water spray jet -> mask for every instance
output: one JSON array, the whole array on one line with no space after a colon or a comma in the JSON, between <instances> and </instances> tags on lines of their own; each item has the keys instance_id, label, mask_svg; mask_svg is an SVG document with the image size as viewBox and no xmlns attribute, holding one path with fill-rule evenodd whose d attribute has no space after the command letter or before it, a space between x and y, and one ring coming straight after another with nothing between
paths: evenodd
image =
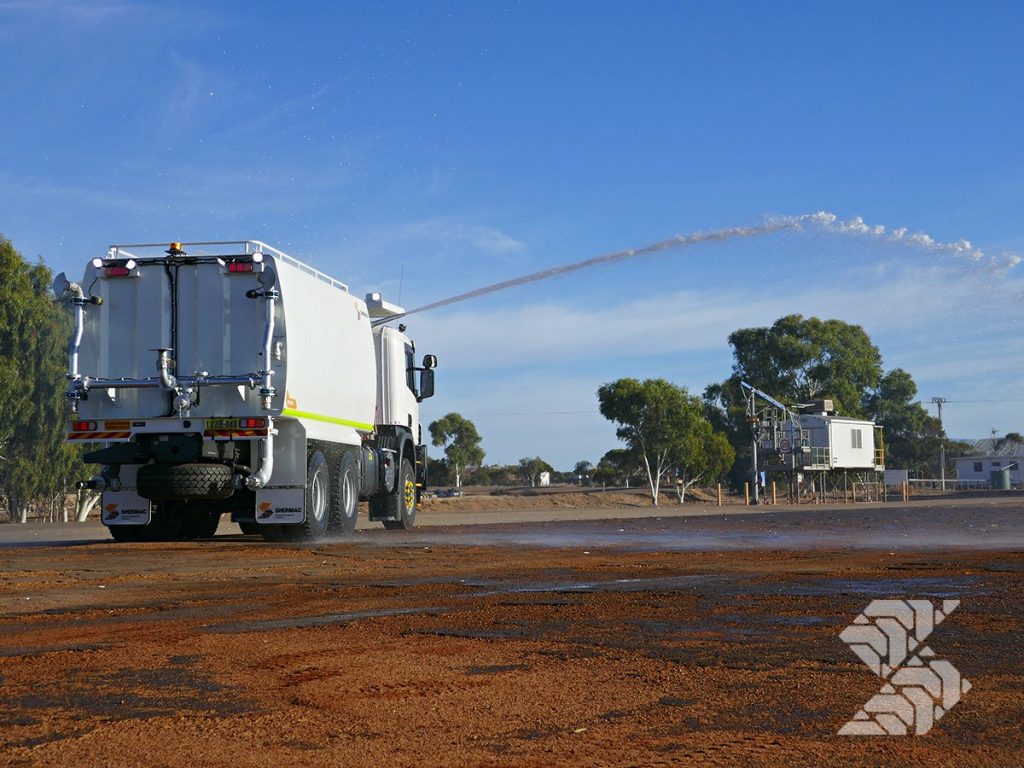
<instances>
[{"instance_id":1,"label":"water spray jet","mask_svg":"<svg viewBox=\"0 0 1024 768\"><path fill-rule=\"evenodd\" d=\"M989 272L1003 272L1016 266L1022 258L1014 253L1004 253L1001 258L989 256L966 240L951 242L940 242L923 232L911 233L904 227L888 229L883 225L869 225L859 216L843 221L834 213L820 211L804 215L771 217L762 225L728 228L677 236L645 246L612 252L592 257L576 262L546 269L479 288L409 310L403 314L377 320L374 325L385 323L403 317L447 306L500 291L601 265L610 264L660 252L685 248L705 243L773 234L787 231L800 232L811 230L833 235L860 237L917 248L926 251L964 257Z\"/></svg>"}]
</instances>

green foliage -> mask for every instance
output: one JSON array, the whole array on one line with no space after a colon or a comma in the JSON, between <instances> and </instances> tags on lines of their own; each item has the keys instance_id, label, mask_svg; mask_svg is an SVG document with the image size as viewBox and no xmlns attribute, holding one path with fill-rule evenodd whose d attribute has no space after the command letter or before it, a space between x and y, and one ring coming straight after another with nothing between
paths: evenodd
<instances>
[{"instance_id":1,"label":"green foliage","mask_svg":"<svg viewBox=\"0 0 1024 768\"><path fill-rule=\"evenodd\" d=\"M0 237L0 493L6 498L8 511L12 518L26 510L30 504L63 495L85 471L81 464L79 449L63 444L65 416L63 395L67 345L71 334L71 320L68 312L53 302L49 291L51 272L42 264L29 265L6 238Z\"/></svg>"},{"instance_id":2,"label":"green foliage","mask_svg":"<svg viewBox=\"0 0 1024 768\"><path fill-rule=\"evenodd\" d=\"M728 337L734 353L733 373L726 381L708 386L703 394L711 423L728 434L737 456L731 475L735 486L740 484L747 473L750 460L750 435L740 381L745 381L786 403L800 403L819 398L834 399L836 410L844 416L874 418L884 426L887 466L910 469L925 475L930 461L934 471L941 443L946 439L940 424L915 400L917 389L910 374L898 368L883 374L880 352L861 327L843 322L791 315L780 318L770 327L739 329Z\"/></svg>"},{"instance_id":3,"label":"green foliage","mask_svg":"<svg viewBox=\"0 0 1024 768\"><path fill-rule=\"evenodd\" d=\"M601 459L591 473L591 478L595 482L607 485L629 486L630 480L639 473L641 461L630 449L616 448L608 451Z\"/></svg>"},{"instance_id":4,"label":"green foliage","mask_svg":"<svg viewBox=\"0 0 1024 768\"><path fill-rule=\"evenodd\" d=\"M578 483L589 483L590 475L594 468L593 464L588 460L581 460L576 462L572 471L570 481Z\"/></svg>"},{"instance_id":5,"label":"green foliage","mask_svg":"<svg viewBox=\"0 0 1024 768\"><path fill-rule=\"evenodd\" d=\"M485 454L480 446L481 438L472 422L459 414L453 412L431 423L428 427L434 446L443 447L454 478L455 487L461 486L463 472L472 467L480 465L483 461Z\"/></svg>"},{"instance_id":6,"label":"green foliage","mask_svg":"<svg viewBox=\"0 0 1024 768\"><path fill-rule=\"evenodd\" d=\"M539 457L525 457L520 460L518 465L519 475L524 481L529 483L531 487L535 487L538 476L543 472L554 473L553 467L545 461Z\"/></svg>"},{"instance_id":7,"label":"green foliage","mask_svg":"<svg viewBox=\"0 0 1024 768\"><path fill-rule=\"evenodd\" d=\"M837 410L847 416L862 416L862 400L866 392L877 385L882 372L881 354L862 327L837 320L822 320L794 314L780 318L770 327L740 329L728 336L734 355L732 382L745 381L783 401L804 402L819 398L833 398Z\"/></svg>"},{"instance_id":8,"label":"green foliage","mask_svg":"<svg viewBox=\"0 0 1024 768\"><path fill-rule=\"evenodd\" d=\"M626 443L632 455L639 457L646 473L653 504L657 505L660 482L663 474L673 468L682 476L693 478L721 470L718 464L729 455L724 449L724 438L715 439L712 425L706 417L700 400L688 394L687 390L662 379L649 379L641 382L630 377L603 385L597 392L602 415L617 424L616 435Z\"/></svg>"},{"instance_id":9,"label":"green foliage","mask_svg":"<svg viewBox=\"0 0 1024 768\"><path fill-rule=\"evenodd\" d=\"M889 468L906 469L919 476L937 476L938 459L941 447L946 439L941 423L929 414L923 404L913 401L917 394L917 388L909 372L896 368L882 376L876 388L864 398L864 409L867 415L883 427L883 439L886 451L885 462Z\"/></svg>"}]
</instances>

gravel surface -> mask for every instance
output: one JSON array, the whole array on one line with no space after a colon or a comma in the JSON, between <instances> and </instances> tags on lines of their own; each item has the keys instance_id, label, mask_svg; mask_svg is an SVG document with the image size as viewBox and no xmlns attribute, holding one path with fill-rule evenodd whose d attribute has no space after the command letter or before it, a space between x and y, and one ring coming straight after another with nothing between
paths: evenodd
<instances>
[{"instance_id":1,"label":"gravel surface","mask_svg":"<svg viewBox=\"0 0 1024 768\"><path fill-rule=\"evenodd\" d=\"M283 546L233 534L193 543L118 545L81 535L64 542L53 533L18 542L11 525L0 530L0 669L0 765L418 766L739 765L1020 765L1024 704L1019 639L1024 628L1024 504L1008 499L889 507L772 509L753 514L512 523L429 526L408 534L372 529L326 545ZM962 601L927 641L936 654L957 666L973 688L926 736L842 737L835 733L881 686L838 635L871 600L881 596Z\"/></svg>"}]
</instances>

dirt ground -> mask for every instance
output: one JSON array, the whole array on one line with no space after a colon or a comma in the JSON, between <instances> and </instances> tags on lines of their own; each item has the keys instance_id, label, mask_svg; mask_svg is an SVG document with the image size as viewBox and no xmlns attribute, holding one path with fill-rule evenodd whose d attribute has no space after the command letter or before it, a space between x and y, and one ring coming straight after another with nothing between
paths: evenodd
<instances>
[{"instance_id":1,"label":"dirt ground","mask_svg":"<svg viewBox=\"0 0 1024 768\"><path fill-rule=\"evenodd\" d=\"M1024 505L1014 501L843 512L823 509L711 518L669 517L424 528L413 535L373 530L328 545L284 546L235 535L197 543L124 545L103 541L7 546L0 555L0 765L376 766L781 765L1021 765L1024 688L1020 639L1024 623ZM837 636L872 599L880 597L959 599L962 605L929 637L928 646L958 667L973 687L925 736L851 737L835 733L880 688L879 681ZM934 547L938 530L951 545Z\"/></svg>"}]
</instances>

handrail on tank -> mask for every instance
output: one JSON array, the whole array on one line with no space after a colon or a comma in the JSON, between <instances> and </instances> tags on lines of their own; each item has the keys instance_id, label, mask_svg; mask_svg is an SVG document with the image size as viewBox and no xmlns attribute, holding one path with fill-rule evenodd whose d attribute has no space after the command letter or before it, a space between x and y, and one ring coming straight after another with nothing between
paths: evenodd
<instances>
[{"instance_id":1,"label":"handrail on tank","mask_svg":"<svg viewBox=\"0 0 1024 768\"><path fill-rule=\"evenodd\" d=\"M257 240L238 240L236 241L197 241L180 243L181 248L209 246L225 246L242 247L244 255L251 255L258 252L271 254L276 258L318 279L344 291L349 292L348 285L332 277L272 246ZM140 254L131 252L125 249L153 248L166 249L168 243L137 243L133 244L115 244L108 247L108 258L112 259L135 258L147 258Z\"/></svg>"}]
</instances>

